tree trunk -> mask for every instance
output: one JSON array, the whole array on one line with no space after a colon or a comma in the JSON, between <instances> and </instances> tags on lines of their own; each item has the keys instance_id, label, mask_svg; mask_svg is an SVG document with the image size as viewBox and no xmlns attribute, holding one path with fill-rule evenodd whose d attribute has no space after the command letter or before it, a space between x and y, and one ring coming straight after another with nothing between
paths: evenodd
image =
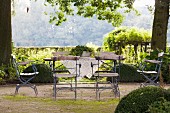
<instances>
[{"instance_id":1,"label":"tree trunk","mask_svg":"<svg viewBox=\"0 0 170 113\"><path fill-rule=\"evenodd\" d=\"M154 50L158 49L161 50L166 51L167 35L168 20L169 18L169 0L155 0L155 8L154 19L153 24L152 33L151 48Z\"/></svg>"},{"instance_id":2,"label":"tree trunk","mask_svg":"<svg viewBox=\"0 0 170 113\"><path fill-rule=\"evenodd\" d=\"M12 35L11 20L11 0L1 0L0 3L0 65L7 65L11 62L10 61L12 50Z\"/></svg>"}]
</instances>

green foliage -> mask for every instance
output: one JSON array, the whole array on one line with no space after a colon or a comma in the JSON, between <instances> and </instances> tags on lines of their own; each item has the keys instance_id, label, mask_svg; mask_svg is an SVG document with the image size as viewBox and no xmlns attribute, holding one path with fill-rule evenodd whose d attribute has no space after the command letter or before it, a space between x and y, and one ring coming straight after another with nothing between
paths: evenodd
<instances>
[{"instance_id":1,"label":"green foliage","mask_svg":"<svg viewBox=\"0 0 170 113\"><path fill-rule=\"evenodd\" d=\"M32 81L32 82L37 83L52 83L53 81L52 72L50 67L45 64L37 64L35 65L37 69L37 71L40 73L37 75L36 76ZM30 66L26 68L23 72L33 72L32 67L33 66Z\"/></svg>"},{"instance_id":2,"label":"green foliage","mask_svg":"<svg viewBox=\"0 0 170 113\"><path fill-rule=\"evenodd\" d=\"M147 111L149 107L149 105L150 105L156 101L157 101L158 98L163 97L168 94L166 92L166 90L159 87L153 87L149 86L151 87L147 86L149 87L140 88L136 90L133 91L124 97L122 98L117 107L115 111L115 113L143 113Z\"/></svg>"},{"instance_id":3,"label":"green foliage","mask_svg":"<svg viewBox=\"0 0 170 113\"><path fill-rule=\"evenodd\" d=\"M161 69L163 78L164 80L164 82L169 83L170 83L170 54L169 53L165 55L163 59L163 64Z\"/></svg>"},{"instance_id":4,"label":"green foliage","mask_svg":"<svg viewBox=\"0 0 170 113\"><path fill-rule=\"evenodd\" d=\"M128 64L121 64L120 67L120 76L119 81L122 82L143 82L144 80L142 76L138 73L137 74L137 69L134 65ZM108 76L107 81L111 81L110 82L113 80L111 79L113 78L109 77ZM117 67L117 72L119 69L119 67Z\"/></svg>"},{"instance_id":5,"label":"green foliage","mask_svg":"<svg viewBox=\"0 0 170 113\"><path fill-rule=\"evenodd\" d=\"M137 45L143 42L150 42L151 38L151 34L147 31L143 29L139 29L134 27L130 28L126 27L122 27L118 28L112 31L105 37L104 36L104 40L103 45L105 50L113 51L117 49L115 48L119 46L124 47L130 44L131 45ZM120 43L122 45L117 45Z\"/></svg>"},{"instance_id":6,"label":"green foliage","mask_svg":"<svg viewBox=\"0 0 170 113\"><path fill-rule=\"evenodd\" d=\"M12 66L8 66L2 65L4 66L0 66L0 84L10 83L14 81L15 79L16 81L16 73L13 67Z\"/></svg>"},{"instance_id":7,"label":"green foliage","mask_svg":"<svg viewBox=\"0 0 170 113\"><path fill-rule=\"evenodd\" d=\"M106 20L109 22L107 23L112 23L113 26L118 26L122 23L123 19L123 18L122 14L117 11L120 8L128 9L129 10L134 8L132 7L134 2L133 0L129 2L129 0L124 0L126 1L120 0L115 0L107 1L97 0L99 1L93 0L80 0L82 1L76 0L65 0L61 1L47 0L48 3L52 5L50 6L57 8L57 10L55 13L51 13L50 20L50 22L52 22L56 23L57 26L61 24L62 22L66 20L66 15L72 15L76 14L85 17L97 17L97 19L102 20ZM127 12L126 10L125 12ZM59 7L56 7L57 6Z\"/></svg>"},{"instance_id":8,"label":"green foliage","mask_svg":"<svg viewBox=\"0 0 170 113\"><path fill-rule=\"evenodd\" d=\"M5 72L4 71L0 69L0 84L3 84L4 83L4 79L3 79L5 76Z\"/></svg>"},{"instance_id":9,"label":"green foliage","mask_svg":"<svg viewBox=\"0 0 170 113\"><path fill-rule=\"evenodd\" d=\"M129 64L121 64L120 69L120 82L139 82L143 81L143 77L138 73L137 72L136 70L138 69L134 66Z\"/></svg>"},{"instance_id":10,"label":"green foliage","mask_svg":"<svg viewBox=\"0 0 170 113\"><path fill-rule=\"evenodd\" d=\"M147 112L152 113L169 113L170 111L170 101L168 101L164 98L162 97L160 98L156 101L150 105L149 104L149 108Z\"/></svg>"},{"instance_id":11,"label":"green foliage","mask_svg":"<svg viewBox=\"0 0 170 113\"><path fill-rule=\"evenodd\" d=\"M80 56L82 55L83 51L94 52L94 50L93 49L86 46L80 45L76 46L76 47L71 49L70 53L71 55Z\"/></svg>"}]
</instances>

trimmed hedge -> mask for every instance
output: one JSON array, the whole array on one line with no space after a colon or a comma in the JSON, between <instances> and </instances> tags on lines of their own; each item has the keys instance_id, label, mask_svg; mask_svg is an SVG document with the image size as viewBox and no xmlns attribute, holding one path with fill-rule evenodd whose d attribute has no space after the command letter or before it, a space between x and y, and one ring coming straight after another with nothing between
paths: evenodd
<instances>
[{"instance_id":1,"label":"trimmed hedge","mask_svg":"<svg viewBox=\"0 0 170 113\"><path fill-rule=\"evenodd\" d=\"M82 55L83 51L93 52L95 51L91 48L86 46L80 45L76 46L76 47L71 49L70 53L71 55L80 56Z\"/></svg>"},{"instance_id":2,"label":"trimmed hedge","mask_svg":"<svg viewBox=\"0 0 170 113\"><path fill-rule=\"evenodd\" d=\"M52 83L53 81L52 72L50 67L45 64L35 64L36 67L38 72L40 73L30 82L37 83ZM32 66L30 66L26 68L23 72L32 72Z\"/></svg>"},{"instance_id":3,"label":"trimmed hedge","mask_svg":"<svg viewBox=\"0 0 170 113\"><path fill-rule=\"evenodd\" d=\"M120 69L120 80L118 81L123 82L143 82L144 80L143 76L141 75L137 72L137 68L135 66L128 64L121 64ZM108 81L111 81L111 78L107 78Z\"/></svg>"},{"instance_id":4,"label":"trimmed hedge","mask_svg":"<svg viewBox=\"0 0 170 113\"><path fill-rule=\"evenodd\" d=\"M149 107L149 105L150 105L156 101L157 101L157 99L161 97L165 97L165 99L169 100L169 96L166 96L170 94L169 93L168 91L164 89L159 87L149 86L148 87L140 88L136 90L133 91L124 97L122 98L117 107L115 111L115 113L143 113L147 111Z\"/></svg>"}]
</instances>

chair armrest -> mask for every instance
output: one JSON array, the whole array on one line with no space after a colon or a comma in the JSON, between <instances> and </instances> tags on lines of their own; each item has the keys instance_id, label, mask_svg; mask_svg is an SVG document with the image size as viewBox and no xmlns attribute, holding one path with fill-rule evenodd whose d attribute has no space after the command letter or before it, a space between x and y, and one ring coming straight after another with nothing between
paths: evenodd
<instances>
[{"instance_id":1,"label":"chair armrest","mask_svg":"<svg viewBox=\"0 0 170 113\"><path fill-rule=\"evenodd\" d=\"M34 62L32 61L26 61L24 62L18 62L18 65L23 65L24 66L30 63L30 62Z\"/></svg>"},{"instance_id":2,"label":"chair armrest","mask_svg":"<svg viewBox=\"0 0 170 113\"><path fill-rule=\"evenodd\" d=\"M149 60L145 59L144 61L149 63L160 64L161 62L162 61L154 60Z\"/></svg>"}]
</instances>

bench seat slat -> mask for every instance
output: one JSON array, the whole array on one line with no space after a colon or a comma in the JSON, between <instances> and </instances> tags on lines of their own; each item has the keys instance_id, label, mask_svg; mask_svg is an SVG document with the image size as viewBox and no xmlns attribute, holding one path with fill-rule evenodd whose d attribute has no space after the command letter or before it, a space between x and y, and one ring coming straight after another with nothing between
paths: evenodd
<instances>
[{"instance_id":1,"label":"bench seat slat","mask_svg":"<svg viewBox=\"0 0 170 113\"><path fill-rule=\"evenodd\" d=\"M36 73L32 72L34 73L20 73L20 76L32 76L39 73L40 72L34 72Z\"/></svg>"},{"instance_id":2,"label":"bench seat slat","mask_svg":"<svg viewBox=\"0 0 170 113\"><path fill-rule=\"evenodd\" d=\"M157 74L157 72L155 71L144 71L138 70L136 71L140 73L151 74Z\"/></svg>"},{"instance_id":3,"label":"bench seat slat","mask_svg":"<svg viewBox=\"0 0 170 113\"><path fill-rule=\"evenodd\" d=\"M75 77L77 75L75 74L68 74L64 73L61 73L57 74L53 74L53 77Z\"/></svg>"},{"instance_id":4,"label":"bench seat slat","mask_svg":"<svg viewBox=\"0 0 170 113\"><path fill-rule=\"evenodd\" d=\"M117 73L95 73L94 76L98 76L99 74L99 77L116 77L120 75Z\"/></svg>"}]
</instances>

